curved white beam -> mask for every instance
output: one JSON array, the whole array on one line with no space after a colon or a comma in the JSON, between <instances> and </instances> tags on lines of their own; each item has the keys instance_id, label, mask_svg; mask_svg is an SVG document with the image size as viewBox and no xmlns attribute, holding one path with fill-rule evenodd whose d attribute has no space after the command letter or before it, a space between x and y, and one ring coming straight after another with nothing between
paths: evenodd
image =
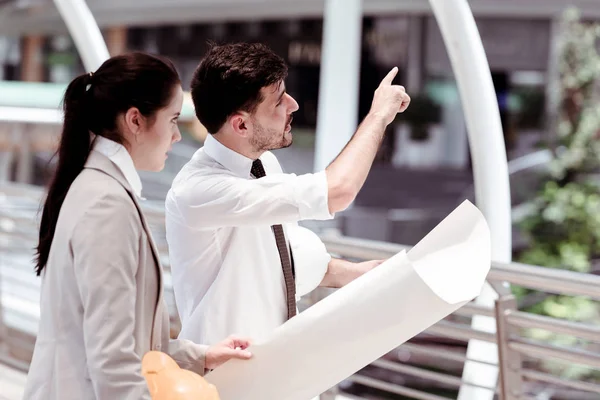
<instances>
[{"instance_id":1,"label":"curved white beam","mask_svg":"<svg viewBox=\"0 0 600 400\"><path fill-rule=\"evenodd\" d=\"M85 0L53 0L56 6L66 24L70 34L74 41L77 49L81 57L86 70L92 72L99 68L101 64L110 57L108 49L97 23L87 5Z\"/></svg>"},{"instance_id":2,"label":"curved white beam","mask_svg":"<svg viewBox=\"0 0 600 400\"><path fill-rule=\"evenodd\" d=\"M357 120L360 72L362 17L362 0L327 0L325 3L323 23L324 27L322 45L317 120L317 127L315 148L314 171L324 170L340 152L351 138L357 126Z\"/></svg>"},{"instance_id":3,"label":"curved white beam","mask_svg":"<svg viewBox=\"0 0 600 400\"><path fill-rule=\"evenodd\" d=\"M472 13L467 0L429 0L442 34L452 65L457 82L466 119L473 167L476 201L479 208L485 216L490 227L492 238L492 257L494 261L509 262L511 258L511 208L507 158L498 106L489 66L481 39ZM463 374L463 381L491 388L496 387L498 372L497 367L474 362L466 362ZM470 340L467 354L467 358L498 364L497 345L474 340ZM494 394L493 389L487 390L472 386L462 385L458 400L491 400ZM496 327L494 318L475 316L472 322L473 328L495 333ZM487 284L476 303L493 307L498 294Z\"/></svg>"}]
</instances>

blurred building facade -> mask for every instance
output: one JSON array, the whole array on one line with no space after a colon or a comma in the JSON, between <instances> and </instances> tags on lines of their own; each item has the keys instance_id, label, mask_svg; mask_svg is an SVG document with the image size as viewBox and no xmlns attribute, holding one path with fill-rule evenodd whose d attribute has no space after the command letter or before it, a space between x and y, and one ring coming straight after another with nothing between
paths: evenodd
<instances>
[{"instance_id":1,"label":"blurred building facade","mask_svg":"<svg viewBox=\"0 0 600 400\"><path fill-rule=\"evenodd\" d=\"M406 86L413 99L413 105L391 125L373 171L346 227L346 234L410 243L414 241L404 233L419 235L406 219L418 215L414 210L434 210L431 216L418 217L419 221L429 219L430 223L420 226L425 230L458 201L473 197L471 169L465 123L451 66L443 39L427 0L363 0L364 13L361 47L360 99L357 113L359 120L368 112L374 91L382 78L394 65L399 67L398 82ZM211 42L259 41L267 44L289 63L289 75L285 85L301 106L295 115L296 153L286 158L300 160L289 169L299 173L312 164L311 152L317 118L324 0L144 0L87 0L105 36L111 55L130 50L142 50L162 54L175 61L186 90L194 70ZM502 120L509 159L532 151L549 128L554 108L554 78L557 72L556 46L559 35L560 18L567 2L560 0L470 0L492 73ZM73 42L51 0L0 0L0 79L66 83L84 70ZM600 19L600 8L595 0L573 0L568 3L577 6L588 20ZM381 228L366 234L360 207L369 208L364 217L375 223L377 210L381 210ZM403 233L395 233L395 226L402 226Z\"/></svg>"},{"instance_id":2,"label":"blurred building facade","mask_svg":"<svg viewBox=\"0 0 600 400\"><path fill-rule=\"evenodd\" d=\"M173 0L168 2L123 0L87 0L103 31L112 54L137 49L163 54L176 61L185 87L209 42L258 41L268 44L290 64L288 90L299 101L300 109L295 118L296 127L315 130L323 22L323 1L256 0ZM416 135L396 127L397 133L389 136L380 158L385 162L411 166L468 167L468 153L462 118L457 118L460 109L450 63L440 32L426 0L364 0L365 15L363 22L359 119L368 111L373 91L392 66L400 66L399 80L419 101L432 101L441 107L440 111L406 117L409 127L428 120L431 126L426 135ZM503 121L508 150L517 147L518 132L544 129L544 115L552 107L547 95L555 65L553 50L559 16L566 2L555 0L471 0L472 6L492 71ZM83 70L75 48L51 0L11 0L0 2L0 79L60 82L67 82ZM575 0L570 3L576 5L591 19L600 18L600 12L592 0ZM397 151L401 147L413 151Z\"/></svg>"}]
</instances>

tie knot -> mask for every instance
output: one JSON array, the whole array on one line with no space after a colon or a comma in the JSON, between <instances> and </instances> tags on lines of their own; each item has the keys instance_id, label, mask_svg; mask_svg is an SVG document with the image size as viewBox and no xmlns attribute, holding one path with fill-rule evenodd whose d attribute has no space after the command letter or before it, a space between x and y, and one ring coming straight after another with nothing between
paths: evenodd
<instances>
[{"instance_id":1,"label":"tie knot","mask_svg":"<svg viewBox=\"0 0 600 400\"><path fill-rule=\"evenodd\" d=\"M260 178L266 176L266 174L262 163L260 159L257 159L253 161L251 169L251 174L255 176L256 178Z\"/></svg>"}]
</instances>

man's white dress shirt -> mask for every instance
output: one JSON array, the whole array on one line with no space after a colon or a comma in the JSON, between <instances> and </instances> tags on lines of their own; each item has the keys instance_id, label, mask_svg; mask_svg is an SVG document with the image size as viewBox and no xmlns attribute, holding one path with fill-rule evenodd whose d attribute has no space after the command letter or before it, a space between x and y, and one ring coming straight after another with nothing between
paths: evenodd
<instances>
[{"instance_id":1,"label":"man's white dress shirt","mask_svg":"<svg viewBox=\"0 0 600 400\"><path fill-rule=\"evenodd\" d=\"M297 226L295 222L306 219L323 220L333 218L328 209L328 188L325 172L304 175L284 174L275 156L267 151L260 158L268 176L255 180L250 173L253 160L230 150L209 134L203 148L199 149L176 177L166 199L166 233L169 249L175 298L182 324L182 330L179 337L205 344L213 344L232 334L247 336L259 343L288 319L285 286L281 262L271 225L282 224L293 249L297 244L289 235ZM330 259L323 247L314 250L321 253L312 262L295 263L297 281L304 276L323 277ZM311 268L310 274L298 269Z\"/></svg>"}]
</instances>

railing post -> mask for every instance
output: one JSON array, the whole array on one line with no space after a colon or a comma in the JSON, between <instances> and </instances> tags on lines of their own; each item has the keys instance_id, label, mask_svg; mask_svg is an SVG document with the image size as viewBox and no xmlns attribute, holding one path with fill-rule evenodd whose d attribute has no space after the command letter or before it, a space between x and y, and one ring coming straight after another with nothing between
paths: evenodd
<instances>
[{"instance_id":1,"label":"railing post","mask_svg":"<svg viewBox=\"0 0 600 400\"><path fill-rule=\"evenodd\" d=\"M19 125L15 125L15 136L19 142L13 142L18 144L18 155L16 169L16 182L30 184L33 182L33 165L34 161L31 143L31 136L29 133L30 126L23 124Z\"/></svg>"},{"instance_id":2,"label":"railing post","mask_svg":"<svg viewBox=\"0 0 600 400\"><path fill-rule=\"evenodd\" d=\"M14 160L17 149L17 143L23 138L20 138L20 128L16 125L8 125L6 135L6 148L0 150L0 184L11 181L13 160Z\"/></svg>"},{"instance_id":3,"label":"railing post","mask_svg":"<svg viewBox=\"0 0 600 400\"><path fill-rule=\"evenodd\" d=\"M7 354L9 350L8 345L8 330L5 324L5 313L2 302L2 271L0 270L0 356ZM0 258L0 269L2 268L2 261Z\"/></svg>"},{"instance_id":4,"label":"railing post","mask_svg":"<svg viewBox=\"0 0 600 400\"><path fill-rule=\"evenodd\" d=\"M517 352L510 349L509 344L512 330L514 329L507 322L507 315L512 311L517 309L517 303L514 295L504 295L497 300L495 306L497 333L497 344L499 355L500 377L499 375L500 400L518 400L522 394L521 355Z\"/></svg>"}]
</instances>

